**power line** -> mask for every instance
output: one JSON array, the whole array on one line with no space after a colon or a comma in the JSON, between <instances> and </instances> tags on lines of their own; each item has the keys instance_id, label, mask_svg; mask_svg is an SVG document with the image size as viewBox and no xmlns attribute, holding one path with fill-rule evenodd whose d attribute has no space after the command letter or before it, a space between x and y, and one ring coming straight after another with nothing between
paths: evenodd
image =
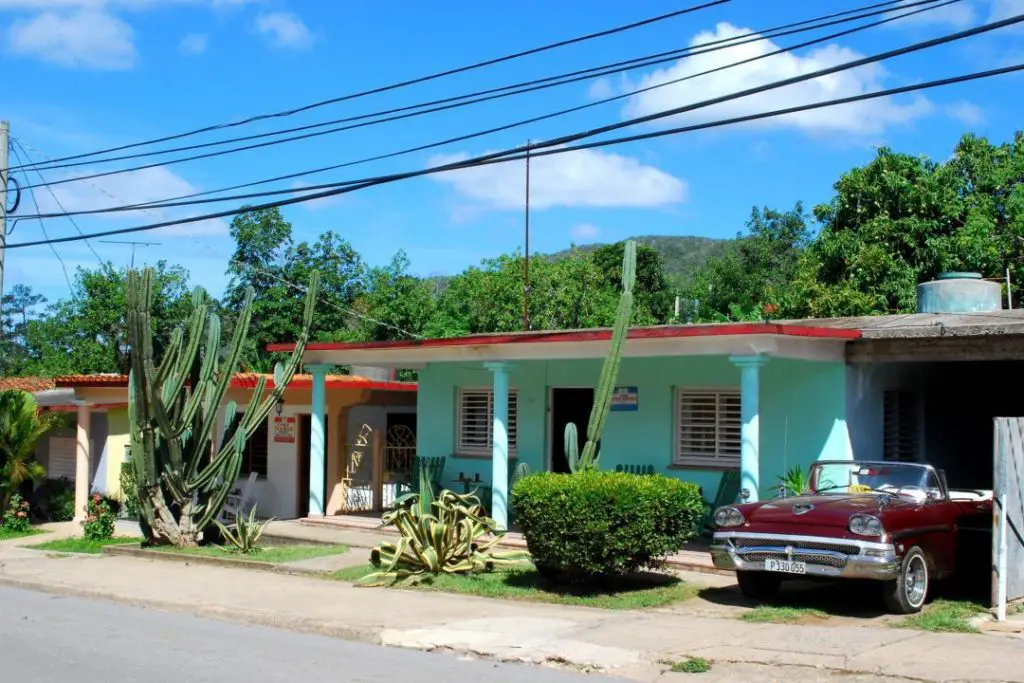
<instances>
[{"instance_id":1,"label":"power line","mask_svg":"<svg viewBox=\"0 0 1024 683\"><path fill-rule=\"evenodd\" d=\"M61 162L109 153L182 138L223 129L237 127L268 119L283 118L328 105L356 99L467 72L563 47L616 34L727 3L732 0L711 0L706 2L627 24L498 57L443 71L305 105L293 109L258 115L234 122L212 125L185 132L83 154L64 157L54 160Z\"/></svg>"},{"instance_id":2,"label":"power line","mask_svg":"<svg viewBox=\"0 0 1024 683\"><path fill-rule=\"evenodd\" d=\"M823 108L901 94L1023 71L1024 63L1012 66L889 89L821 102L670 129L565 147L535 151L548 143L539 143L524 149L534 158L610 146L643 140L743 123ZM92 233L90 237L106 236L144 231L175 225L236 215L241 213L296 204L337 195L409 178L525 159L525 153L512 156L517 150L513 149L438 167L366 180L358 184L304 196L163 223ZM76 241L82 238L66 237L48 241L24 242L8 245L8 248L22 248L54 243Z\"/></svg>"},{"instance_id":3,"label":"power line","mask_svg":"<svg viewBox=\"0 0 1024 683\"><path fill-rule=\"evenodd\" d=\"M60 169L148 157L182 151L188 151L300 132L338 124L365 121L360 125L344 126L319 132L234 148L216 153L198 155L165 161L155 165L173 164L266 147L439 112L605 76L630 69L646 67L747 44L813 30L923 5L929 5L924 12L963 0L948 0L935 7L940 0L918 0L909 4L902 0L889 0L881 3L730 37L706 42L674 50L562 74L415 104L279 130L209 142L113 157L53 165L48 162L43 169ZM149 165L118 170L107 174L141 170L155 166ZM391 115L423 109L403 116ZM72 182L77 178L69 178L61 182ZM366 120L386 116L378 120ZM892 5L899 5L894 11Z\"/></svg>"},{"instance_id":4,"label":"power line","mask_svg":"<svg viewBox=\"0 0 1024 683\"><path fill-rule=\"evenodd\" d=\"M39 170L34 171L43 183L54 202L61 211L63 216L69 220L76 231L85 238L86 235L71 215L65 208L52 188L46 183L45 178ZM26 149L21 144L17 138L12 138L13 145L22 150L20 156L15 149L15 155L20 161L23 154L25 159L31 162L31 157ZM87 238L85 242L88 248L96 258L101 266L105 263ZM28 186L29 191L33 193L33 203L36 207L38 212L38 204L34 199L34 191L31 185Z\"/></svg>"},{"instance_id":5,"label":"power line","mask_svg":"<svg viewBox=\"0 0 1024 683\"><path fill-rule=\"evenodd\" d=\"M242 200L285 194L307 193L322 189L338 187L340 183L329 183L298 188L286 188L192 201L184 201L196 197L259 185L391 158L488 135L632 97L638 94L669 86L813 45L821 43L902 19L906 17L952 4L962 0L946 0L945 2L830 34L743 60L598 100L581 105L491 128L397 151L310 170L284 175L225 188L132 205L83 210L74 215L110 213L135 210L142 206L165 208ZM363 181L346 181L351 184Z\"/></svg>"},{"instance_id":6,"label":"power line","mask_svg":"<svg viewBox=\"0 0 1024 683\"><path fill-rule=\"evenodd\" d=\"M319 302L334 308L340 312L354 316L413 338L422 339L423 336L379 320L351 308L342 306L324 297L322 292L318 297ZM306 287L288 280L275 273L263 270L253 265L228 256L227 261L248 269L276 280L303 294L309 292ZM93 183L87 183L115 201L122 201L101 187ZM32 148L38 155L48 158L46 154L23 140L19 140L20 146ZM146 213L158 219L162 219L161 215L146 207L139 207L139 211ZM167 225L183 236L188 237L187 233L179 228L176 224ZM204 242L198 241L202 246L216 256L221 256ZM154 245L158 243L138 242L120 242L124 243Z\"/></svg>"}]
</instances>

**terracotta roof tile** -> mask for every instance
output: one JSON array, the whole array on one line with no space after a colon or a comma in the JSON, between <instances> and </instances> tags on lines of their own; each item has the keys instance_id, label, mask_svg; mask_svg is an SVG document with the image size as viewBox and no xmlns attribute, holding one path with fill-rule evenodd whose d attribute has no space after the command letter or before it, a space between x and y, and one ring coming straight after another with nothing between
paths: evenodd
<instances>
[{"instance_id":1,"label":"terracotta roof tile","mask_svg":"<svg viewBox=\"0 0 1024 683\"><path fill-rule=\"evenodd\" d=\"M109 373L111 374L84 374L60 376L55 378L56 386L63 388L71 388L75 387L82 388L111 387L127 387L128 383L128 376L119 374Z\"/></svg>"},{"instance_id":2,"label":"terracotta roof tile","mask_svg":"<svg viewBox=\"0 0 1024 683\"><path fill-rule=\"evenodd\" d=\"M0 391L19 390L30 392L34 392L54 389L56 385L54 380L49 378L31 377L5 377L0 379Z\"/></svg>"}]
</instances>

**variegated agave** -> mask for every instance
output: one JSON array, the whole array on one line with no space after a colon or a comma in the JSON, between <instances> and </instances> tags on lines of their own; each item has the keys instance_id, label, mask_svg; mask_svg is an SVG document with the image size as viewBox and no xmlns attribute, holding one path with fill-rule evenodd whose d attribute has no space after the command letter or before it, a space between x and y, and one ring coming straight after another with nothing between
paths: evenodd
<instances>
[{"instance_id":1,"label":"variegated agave","mask_svg":"<svg viewBox=\"0 0 1024 683\"><path fill-rule=\"evenodd\" d=\"M459 494L445 489L435 497L425 476L421 475L419 492L406 495L397 502L395 509L383 514L383 526L394 526L401 535L397 543L383 543L371 551L371 562L377 570L361 579L358 585L369 586L394 585L413 585L433 576L444 574L468 574L486 572L527 561L530 556L525 550L497 553L492 551L500 539L495 521L487 516L478 497L473 494Z\"/></svg>"}]
</instances>

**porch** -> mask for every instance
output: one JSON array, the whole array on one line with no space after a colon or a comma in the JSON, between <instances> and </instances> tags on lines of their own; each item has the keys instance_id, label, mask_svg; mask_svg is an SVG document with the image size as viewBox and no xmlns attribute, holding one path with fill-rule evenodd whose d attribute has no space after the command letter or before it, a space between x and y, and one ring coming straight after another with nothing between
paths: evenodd
<instances>
[{"instance_id":1,"label":"porch","mask_svg":"<svg viewBox=\"0 0 1024 683\"><path fill-rule=\"evenodd\" d=\"M853 458L845 418L845 345L860 336L858 331L771 324L720 324L631 329L625 346L612 409L601 443L602 468L642 465L660 473L695 482L712 498L724 471L740 470L741 496L752 501L774 493L778 477L795 464L805 467L815 460ZM472 336L463 338L359 344L317 342L308 346L304 359L314 378L314 421L318 378L328 367L342 364L419 370L415 456L445 460L439 484L453 489L466 480L491 491L491 513L502 528L508 529L508 492L512 470L524 462L534 471L565 470L561 433L566 423L574 422L583 438L603 360L610 344L610 329ZM323 461L323 445L312 439L309 458L314 467ZM311 490L311 512L321 491ZM276 345L272 351L288 351L289 345ZM373 500L384 499L383 489Z\"/></svg>"}]
</instances>

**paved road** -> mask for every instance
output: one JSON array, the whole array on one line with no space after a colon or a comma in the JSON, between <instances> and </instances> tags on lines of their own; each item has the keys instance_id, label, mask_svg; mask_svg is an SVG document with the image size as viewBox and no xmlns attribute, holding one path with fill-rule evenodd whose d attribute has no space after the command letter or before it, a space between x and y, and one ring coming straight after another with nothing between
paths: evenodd
<instances>
[{"instance_id":1,"label":"paved road","mask_svg":"<svg viewBox=\"0 0 1024 683\"><path fill-rule=\"evenodd\" d=\"M566 683L615 680L540 668L494 664L438 654L389 649L318 636L229 623L119 605L0 587L0 656L3 680L49 683L114 680L141 681L148 683L294 683L298 681L345 681L349 683L408 683L488 679L495 682Z\"/></svg>"}]
</instances>

